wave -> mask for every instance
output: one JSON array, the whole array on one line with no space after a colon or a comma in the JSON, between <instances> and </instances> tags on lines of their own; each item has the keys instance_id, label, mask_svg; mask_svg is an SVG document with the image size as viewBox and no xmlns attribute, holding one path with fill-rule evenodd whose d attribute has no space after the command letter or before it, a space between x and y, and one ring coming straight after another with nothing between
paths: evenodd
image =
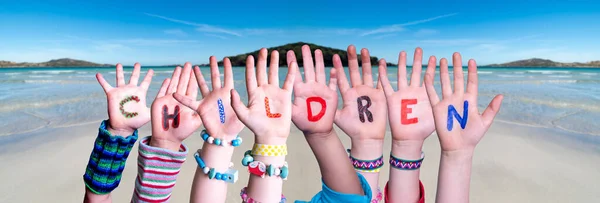
<instances>
[{"instance_id":1,"label":"wave","mask_svg":"<svg viewBox=\"0 0 600 203\"><path fill-rule=\"evenodd\" d=\"M4 75L19 75L23 73L20 72L7 72L9 73L4 73Z\"/></svg>"},{"instance_id":2,"label":"wave","mask_svg":"<svg viewBox=\"0 0 600 203\"><path fill-rule=\"evenodd\" d=\"M549 74L556 74L554 73L566 74L570 73L570 71L566 71L550 70L530 70L526 72L530 73L534 73Z\"/></svg>"},{"instance_id":3,"label":"wave","mask_svg":"<svg viewBox=\"0 0 600 203\"><path fill-rule=\"evenodd\" d=\"M82 71L78 71L75 73L80 74L88 74L88 72Z\"/></svg>"},{"instance_id":4,"label":"wave","mask_svg":"<svg viewBox=\"0 0 600 203\"><path fill-rule=\"evenodd\" d=\"M43 100L32 102L27 102L31 100L26 100L20 101L16 103L9 103L11 104L3 103L0 107L0 112L10 112L22 110L28 109L26 110L45 108L66 104L73 103L94 98L99 98L105 95L97 93L99 94L94 94L83 96L71 98L64 99L48 100Z\"/></svg>"},{"instance_id":5,"label":"wave","mask_svg":"<svg viewBox=\"0 0 600 203\"><path fill-rule=\"evenodd\" d=\"M37 74L55 74L68 73L72 73L76 71L72 70L45 70L43 71L29 71L30 73Z\"/></svg>"},{"instance_id":6,"label":"wave","mask_svg":"<svg viewBox=\"0 0 600 203\"><path fill-rule=\"evenodd\" d=\"M594 73L584 72L579 74L584 75L588 75L593 76L598 75L598 73Z\"/></svg>"},{"instance_id":7,"label":"wave","mask_svg":"<svg viewBox=\"0 0 600 203\"><path fill-rule=\"evenodd\" d=\"M487 71L477 71L478 74L492 74L495 72Z\"/></svg>"},{"instance_id":8,"label":"wave","mask_svg":"<svg viewBox=\"0 0 600 203\"><path fill-rule=\"evenodd\" d=\"M568 108L579 109L583 110L596 112L600 112L600 106L593 104L589 104L583 103L579 100L575 101L567 100L561 100L541 99L537 99L526 97L510 97L512 98L520 101L525 103L529 103L551 107L563 109Z\"/></svg>"},{"instance_id":9,"label":"wave","mask_svg":"<svg viewBox=\"0 0 600 203\"><path fill-rule=\"evenodd\" d=\"M551 75L547 77L556 78L570 78L573 76L571 75Z\"/></svg>"},{"instance_id":10,"label":"wave","mask_svg":"<svg viewBox=\"0 0 600 203\"><path fill-rule=\"evenodd\" d=\"M520 75L511 75L501 74L496 76L499 76L497 77L510 78L517 78L524 77L526 76Z\"/></svg>"},{"instance_id":11,"label":"wave","mask_svg":"<svg viewBox=\"0 0 600 203\"><path fill-rule=\"evenodd\" d=\"M525 72L523 71L517 71L512 73L516 74L525 74Z\"/></svg>"},{"instance_id":12,"label":"wave","mask_svg":"<svg viewBox=\"0 0 600 203\"><path fill-rule=\"evenodd\" d=\"M51 78L55 76L53 75L30 75L27 77L34 78Z\"/></svg>"}]
</instances>

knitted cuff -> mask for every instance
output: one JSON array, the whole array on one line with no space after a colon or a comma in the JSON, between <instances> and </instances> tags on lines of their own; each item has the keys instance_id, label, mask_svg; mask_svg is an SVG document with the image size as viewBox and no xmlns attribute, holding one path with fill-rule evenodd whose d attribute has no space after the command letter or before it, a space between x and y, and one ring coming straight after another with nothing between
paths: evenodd
<instances>
[{"instance_id":1,"label":"knitted cuff","mask_svg":"<svg viewBox=\"0 0 600 203\"><path fill-rule=\"evenodd\" d=\"M156 147L149 146L148 143L151 137L149 136L140 140L138 162L138 175L136 179L135 190L132 198L132 202L165 202L169 201L178 174L184 161L185 161L188 150L186 146L182 144L179 151L176 152Z\"/></svg>"},{"instance_id":2,"label":"knitted cuff","mask_svg":"<svg viewBox=\"0 0 600 203\"><path fill-rule=\"evenodd\" d=\"M99 128L99 132L97 137L84 175L83 176L86 187L95 194L106 194L117 188L120 182L121 176L125 166L126 160L130 152L138 137L138 132L136 129L131 136L124 137L117 135L112 135L107 129L108 121L106 120L101 123Z\"/></svg>"}]
</instances>

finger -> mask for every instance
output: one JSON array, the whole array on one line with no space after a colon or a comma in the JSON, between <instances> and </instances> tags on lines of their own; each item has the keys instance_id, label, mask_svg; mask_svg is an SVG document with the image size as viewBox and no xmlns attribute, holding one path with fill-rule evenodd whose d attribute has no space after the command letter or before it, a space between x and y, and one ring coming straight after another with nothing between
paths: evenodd
<instances>
[{"instance_id":1,"label":"finger","mask_svg":"<svg viewBox=\"0 0 600 203\"><path fill-rule=\"evenodd\" d=\"M173 96L175 99L176 100L182 104L194 110L195 111L200 108L199 107L201 102L195 100L190 97L185 96L178 93L173 94Z\"/></svg>"},{"instance_id":2,"label":"finger","mask_svg":"<svg viewBox=\"0 0 600 203\"><path fill-rule=\"evenodd\" d=\"M177 93L184 95L186 94L188 85L190 80L191 70L192 72L191 63L187 62L184 65L184 67L180 77L180 80L177 87Z\"/></svg>"},{"instance_id":3,"label":"finger","mask_svg":"<svg viewBox=\"0 0 600 203\"><path fill-rule=\"evenodd\" d=\"M398 85L398 90L408 87L407 75L406 64L406 52L402 51L401 51L398 57L398 80L397 78Z\"/></svg>"},{"instance_id":4,"label":"finger","mask_svg":"<svg viewBox=\"0 0 600 203\"><path fill-rule=\"evenodd\" d=\"M96 74L96 78L99 83L105 92L106 92L110 91L113 87L103 78L102 74L98 73Z\"/></svg>"},{"instance_id":5,"label":"finger","mask_svg":"<svg viewBox=\"0 0 600 203\"><path fill-rule=\"evenodd\" d=\"M316 51L315 49L315 68L316 80L317 82L322 84L326 84L326 77L325 70L324 59L323 54L321 50L317 49Z\"/></svg>"},{"instance_id":6,"label":"finger","mask_svg":"<svg viewBox=\"0 0 600 203\"><path fill-rule=\"evenodd\" d=\"M268 53L266 48L262 48L259 52L258 61L257 60L256 71L256 77L259 86L268 84L268 80L266 71L267 63L267 57Z\"/></svg>"},{"instance_id":7,"label":"finger","mask_svg":"<svg viewBox=\"0 0 600 203\"><path fill-rule=\"evenodd\" d=\"M448 63L447 59L443 58L442 58L440 62L440 80L442 88L442 97L444 98L448 98L452 93L451 83L450 83L448 67Z\"/></svg>"},{"instance_id":8,"label":"finger","mask_svg":"<svg viewBox=\"0 0 600 203\"><path fill-rule=\"evenodd\" d=\"M144 78L141 84L140 83L140 87L141 87L146 90L148 89L151 83L152 79L154 73L152 69L149 69Z\"/></svg>"},{"instance_id":9,"label":"finger","mask_svg":"<svg viewBox=\"0 0 600 203\"><path fill-rule=\"evenodd\" d=\"M257 83L255 71L254 61L254 57L251 55L250 54L247 58L246 63L246 85L249 98L250 96L256 88L257 87Z\"/></svg>"},{"instance_id":10,"label":"finger","mask_svg":"<svg viewBox=\"0 0 600 203\"><path fill-rule=\"evenodd\" d=\"M369 87L373 87L373 83L372 68L370 56L368 50L365 48L364 48L360 50L362 51L361 52L362 70L363 84L369 86Z\"/></svg>"},{"instance_id":11,"label":"finger","mask_svg":"<svg viewBox=\"0 0 600 203\"><path fill-rule=\"evenodd\" d=\"M168 78L166 78L163 82L160 89L159 90L157 94L156 98L159 98L165 96L167 92L168 86L169 88L170 82L171 80Z\"/></svg>"},{"instance_id":12,"label":"finger","mask_svg":"<svg viewBox=\"0 0 600 203\"><path fill-rule=\"evenodd\" d=\"M350 81L353 88L354 87L360 85L362 85L362 83L358 65L358 61L355 46L351 45L350 45L347 50L348 64L350 77Z\"/></svg>"},{"instance_id":13,"label":"finger","mask_svg":"<svg viewBox=\"0 0 600 203\"><path fill-rule=\"evenodd\" d=\"M206 82L204 78L200 68L197 66L194 67L194 72L197 84L199 87L201 94L203 98L207 96L210 92L210 91Z\"/></svg>"},{"instance_id":14,"label":"finger","mask_svg":"<svg viewBox=\"0 0 600 203\"><path fill-rule=\"evenodd\" d=\"M181 67L177 66L174 70L167 90L166 94L174 93L177 89L176 90L179 80L179 78L181 74Z\"/></svg>"},{"instance_id":15,"label":"finger","mask_svg":"<svg viewBox=\"0 0 600 203\"><path fill-rule=\"evenodd\" d=\"M387 74L387 65L385 59L381 59L379 62L379 69L378 67L379 75L379 81L381 81L377 83L380 83L383 89L386 96L389 96L393 94L394 92L394 90L389 81Z\"/></svg>"},{"instance_id":16,"label":"finger","mask_svg":"<svg viewBox=\"0 0 600 203\"><path fill-rule=\"evenodd\" d=\"M426 70L424 81L424 85L426 89L430 103L432 106L438 103L439 102L439 98L436 92L434 84L435 73L436 65L436 60L435 56L431 56L429 59L428 66Z\"/></svg>"},{"instance_id":17,"label":"finger","mask_svg":"<svg viewBox=\"0 0 600 203\"><path fill-rule=\"evenodd\" d=\"M334 68L333 67L330 71L330 75L329 84L328 86L331 90L336 91L337 87L337 70Z\"/></svg>"},{"instance_id":18,"label":"finger","mask_svg":"<svg viewBox=\"0 0 600 203\"><path fill-rule=\"evenodd\" d=\"M116 73L117 87L121 87L121 86L125 85L124 75L123 71L123 67L122 64L118 63L116 67Z\"/></svg>"},{"instance_id":19,"label":"finger","mask_svg":"<svg viewBox=\"0 0 600 203\"><path fill-rule=\"evenodd\" d=\"M416 87L420 87L421 85L421 81L420 81L422 70L422 57L423 53L422 49L418 47L415 51L414 56L413 62L412 71L410 82L410 86Z\"/></svg>"},{"instance_id":20,"label":"finger","mask_svg":"<svg viewBox=\"0 0 600 203\"><path fill-rule=\"evenodd\" d=\"M289 67L288 65L288 72L286 78L284 82L283 89L288 90L293 90L293 86L295 79L295 75L297 74L298 66L297 62L293 61Z\"/></svg>"},{"instance_id":21,"label":"finger","mask_svg":"<svg viewBox=\"0 0 600 203\"><path fill-rule=\"evenodd\" d=\"M190 76L187 89L186 91L186 95L194 100L198 99L197 98L198 88L198 83L196 82L196 78L194 74L189 74Z\"/></svg>"},{"instance_id":22,"label":"finger","mask_svg":"<svg viewBox=\"0 0 600 203\"><path fill-rule=\"evenodd\" d=\"M231 105L237 116L240 121L241 121L245 124L247 123L249 114L249 109L243 103L240 99L240 95L238 93L235 89L232 89L230 90L231 94Z\"/></svg>"},{"instance_id":23,"label":"finger","mask_svg":"<svg viewBox=\"0 0 600 203\"><path fill-rule=\"evenodd\" d=\"M132 72L132 74L130 78L129 84L136 85L136 87L139 80L140 73L141 67L139 63L135 63L134 68Z\"/></svg>"},{"instance_id":24,"label":"finger","mask_svg":"<svg viewBox=\"0 0 600 203\"><path fill-rule=\"evenodd\" d=\"M499 111L500 109L503 98L503 95L498 95L494 97L494 98L487 107L482 114L482 120L485 126L489 127L492 123L495 117Z\"/></svg>"},{"instance_id":25,"label":"finger","mask_svg":"<svg viewBox=\"0 0 600 203\"><path fill-rule=\"evenodd\" d=\"M211 77L212 89L215 90L221 88L220 74L216 57L212 56L211 56L209 60L210 60L210 67Z\"/></svg>"},{"instance_id":26,"label":"finger","mask_svg":"<svg viewBox=\"0 0 600 203\"><path fill-rule=\"evenodd\" d=\"M286 64L289 64L287 65L291 64L292 61L296 61L297 63L296 55L295 57L295 52L293 50L289 50L288 52L287 50Z\"/></svg>"},{"instance_id":27,"label":"finger","mask_svg":"<svg viewBox=\"0 0 600 203\"><path fill-rule=\"evenodd\" d=\"M271 53L271 57L269 70L268 81L269 84L276 85L278 88L279 86L279 77L278 73L279 65L279 53L277 50L273 50Z\"/></svg>"},{"instance_id":28,"label":"finger","mask_svg":"<svg viewBox=\"0 0 600 203\"><path fill-rule=\"evenodd\" d=\"M229 89L234 88L234 76L233 74L231 62L229 58L225 58L223 59L224 73L224 87Z\"/></svg>"},{"instance_id":29,"label":"finger","mask_svg":"<svg viewBox=\"0 0 600 203\"><path fill-rule=\"evenodd\" d=\"M296 62L297 63L295 55L296 54L292 51L294 50L289 50L286 57L287 59L287 63L288 67L290 67L292 62ZM298 85L303 82L301 74L295 74L295 76L294 85Z\"/></svg>"},{"instance_id":30,"label":"finger","mask_svg":"<svg viewBox=\"0 0 600 203\"><path fill-rule=\"evenodd\" d=\"M310 48L308 45L303 45L302 48L302 52L303 64L305 79L306 82L313 81L315 81L315 77L314 66L312 55Z\"/></svg>"},{"instance_id":31,"label":"finger","mask_svg":"<svg viewBox=\"0 0 600 203\"><path fill-rule=\"evenodd\" d=\"M349 84L340 58L339 55L335 54L333 58L333 61L334 69L336 69L337 76L337 80L339 88L342 93L350 89L350 85Z\"/></svg>"},{"instance_id":32,"label":"finger","mask_svg":"<svg viewBox=\"0 0 600 203\"><path fill-rule=\"evenodd\" d=\"M474 95L475 97L476 98L478 94L478 79L477 66L475 60L472 59L468 61L468 77L467 90L466 88L467 93Z\"/></svg>"},{"instance_id":33,"label":"finger","mask_svg":"<svg viewBox=\"0 0 600 203\"><path fill-rule=\"evenodd\" d=\"M456 51L453 55L453 59L454 87L454 92L460 95L464 94L464 77L462 67L462 60L461 55L457 52Z\"/></svg>"}]
</instances>

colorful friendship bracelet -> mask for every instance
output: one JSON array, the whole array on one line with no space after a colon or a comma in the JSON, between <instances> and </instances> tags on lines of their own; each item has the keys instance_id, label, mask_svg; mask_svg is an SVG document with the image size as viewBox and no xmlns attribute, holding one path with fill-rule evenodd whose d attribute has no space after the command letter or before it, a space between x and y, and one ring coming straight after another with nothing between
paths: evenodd
<instances>
[{"instance_id":1,"label":"colorful friendship bracelet","mask_svg":"<svg viewBox=\"0 0 600 203\"><path fill-rule=\"evenodd\" d=\"M350 154L351 150L347 148L347 152L349 153L349 158L355 169L362 172L379 172L379 170L384 164L383 159L383 155L377 159L371 160L363 160L357 159L351 156Z\"/></svg>"},{"instance_id":2,"label":"colorful friendship bracelet","mask_svg":"<svg viewBox=\"0 0 600 203\"><path fill-rule=\"evenodd\" d=\"M242 160L242 164L243 166L247 166L248 168L249 173L253 174L262 178L264 178L266 174L267 175L271 177L272 176L278 176L284 180L287 180L289 173L287 162L285 162L283 166L280 167L274 166L271 164L267 165L264 163L259 161L255 161L251 153L251 150L249 150L245 152L244 157Z\"/></svg>"},{"instance_id":3,"label":"colorful friendship bracelet","mask_svg":"<svg viewBox=\"0 0 600 203\"><path fill-rule=\"evenodd\" d=\"M285 156L288 154L287 149L287 145L272 145L258 144L254 144L254 145L251 152L252 155L265 156Z\"/></svg>"},{"instance_id":4,"label":"colorful friendship bracelet","mask_svg":"<svg viewBox=\"0 0 600 203\"><path fill-rule=\"evenodd\" d=\"M246 191L247 187L245 187L241 190L240 195L242 199L242 202L247 203L261 203L257 201L248 196ZM285 203L287 200L283 194L282 193L280 203Z\"/></svg>"},{"instance_id":5,"label":"colorful friendship bracelet","mask_svg":"<svg viewBox=\"0 0 600 203\"><path fill-rule=\"evenodd\" d=\"M389 162L391 166L397 169L404 170L415 170L420 168L424 159L424 154L425 153L421 152L421 158L418 160L406 160L395 157L391 154L390 153L390 158Z\"/></svg>"},{"instance_id":6,"label":"colorful friendship bracelet","mask_svg":"<svg viewBox=\"0 0 600 203\"><path fill-rule=\"evenodd\" d=\"M371 203L379 203L381 202L383 198L383 194L379 187L377 189L377 194L375 198L371 200Z\"/></svg>"},{"instance_id":7,"label":"colorful friendship bracelet","mask_svg":"<svg viewBox=\"0 0 600 203\"><path fill-rule=\"evenodd\" d=\"M209 179L213 179L220 180L230 183L235 183L238 179L238 170L233 169L229 169L223 173L215 172L215 168L211 168L207 167L205 163L200 156L200 148L194 155L195 159L198 164L198 165L202 170L204 174L208 175ZM233 167L233 163L230 163L230 167Z\"/></svg>"},{"instance_id":8,"label":"colorful friendship bracelet","mask_svg":"<svg viewBox=\"0 0 600 203\"><path fill-rule=\"evenodd\" d=\"M178 151L173 151L162 148L150 146L149 143L151 139L151 135L140 140L139 146L138 163L138 170L133 197L131 202L168 202L171 196L172 191L175 184L182 165L185 162L188 151L187 147L185 145L181 144Z\"/></svg>"},{"instance_id":9,"label":"colorful friendship bracelet","mask_svg":"<svg viewBox=\"0 0 600 203\"><path fill-rule=\"evenodd\" d=\"M220 146L231 146L236 147L242 144L242 138L238 136L234 139L229 142L225 139L221 139L212 137L208 134L206 130L202 130L201 135L202 139L207 142L211 144L214 144Z\"/></svg>"},{"instance_id":10,"label":"colorful friendship bracelet","mask_svg":"<svg viewBox=\"0 0 600 203\"><path fill-rule=\"evenodd\" d=\"M120 182L121 176L125 166L128 156L138 137L138 132L136 129L132 135L125 137L118 135L113 135L107 130L108 120L103 120L100 125L98 135L95 141L93 150L92 150L86 170L83 176L84 182L87 188L92 192L96 194L107 194L117 188Z\"/></svg>"}]
</instances>

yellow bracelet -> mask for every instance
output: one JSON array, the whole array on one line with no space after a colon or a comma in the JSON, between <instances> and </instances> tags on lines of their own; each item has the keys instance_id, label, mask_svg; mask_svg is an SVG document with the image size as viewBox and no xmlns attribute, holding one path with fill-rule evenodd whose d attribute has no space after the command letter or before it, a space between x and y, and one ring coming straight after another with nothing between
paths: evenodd
<instances>
[{"instance_id":1,"label":"yellow bracelet","mask_svg":"<svg viewBox=\"0 0 600 203\"><path fill-rule=\"evenodd\" d=\"M357 169L354 170L361 172L373 173L377 173L380 172L380 168L376 168L378 169L367 170Z\"/></svg>"},{"instance_id":2,"label":"yellow bracelet","mask_svg":"<svg viewBox=\"0 0 600 203\"><path fill-rule=\"evenodd\" d=\"M270 145L258 144L254 144L254 145L251 152L252 155L265 156L286 156L287 154L287 146L285 145Z\"/></svg>"}]
</instances>

